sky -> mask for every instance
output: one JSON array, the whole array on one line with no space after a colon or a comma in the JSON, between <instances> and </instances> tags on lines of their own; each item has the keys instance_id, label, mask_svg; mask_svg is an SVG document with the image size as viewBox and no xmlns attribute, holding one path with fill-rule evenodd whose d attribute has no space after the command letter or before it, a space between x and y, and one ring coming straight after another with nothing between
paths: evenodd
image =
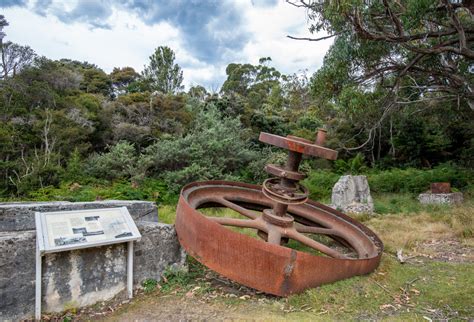
<instances>
[{"instance_id":1,"label":"sky","mask_svg":"<svg viewBox=\"0 0 474 322\"><path fill-rule=\"evenodd\" d=\"M0 0L0 12L10 24L2 30L7 34L3 41L10 41L33 48L37 54L53 59L66 58L94 63L108 73L115 67L131 66L140 73L148 62L150 56L158 46L169 46L176 53L176 61L183 69L185 86L202 85L212 91L217 91L226 78L225 69L229 63L246 63L257 64L260 57L272 57L271 65L286 75L305 71L309 76L321 66L325 54L332 43L332 39L318 42L291 40L285 36L314 37L325 35L311 35L308 30L309 26L305 10L290 5L282 0L211 0L205 1L187 0Z\"/></svg>"}]
</instances>

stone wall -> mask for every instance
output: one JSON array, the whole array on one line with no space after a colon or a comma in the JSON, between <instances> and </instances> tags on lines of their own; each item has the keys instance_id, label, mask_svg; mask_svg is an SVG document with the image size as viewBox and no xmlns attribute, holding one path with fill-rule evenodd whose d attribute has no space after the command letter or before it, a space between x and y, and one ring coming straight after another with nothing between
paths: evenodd
<instances>
[{"instance_id":1,"label":"stone wall","mask_svg":"<svg viewBox=\"0 0 474 322\"><path fill-rule=\"evenodd\" d=\"M142 281L149 278L160 280L163 271L168 268L185 269L185 254L179 243L173 226L159 223L156 205L150 202L132 201L101 201L78 203L63 202L41 203L0 203L0 320L28 318L34 316L35 298L35 254L36 237L34 219L34 211L57 211L119 207L126 206L135 221L142 236L141 240L135 243L134 252L134 286L138 287ZM85 306L109 299L117 295L124 296L126 287L126 248L125 243L107 246L43 255L42 278L42 304L43 312L52 311L61 311L68 308Z\"/></svg>"},{"instance_id":2,"label":"stone wall","mask_svg":"<svg viewBox=\"0 0 474 322\"><path fill-rule=\"evenodd\" d=\"M458 204L463 202L463 195L461 192L445 193L436 193L426 192L428 193L423 193L418 196L418 200L419 200L421 204Z\"/></svg>"}]
</instances>

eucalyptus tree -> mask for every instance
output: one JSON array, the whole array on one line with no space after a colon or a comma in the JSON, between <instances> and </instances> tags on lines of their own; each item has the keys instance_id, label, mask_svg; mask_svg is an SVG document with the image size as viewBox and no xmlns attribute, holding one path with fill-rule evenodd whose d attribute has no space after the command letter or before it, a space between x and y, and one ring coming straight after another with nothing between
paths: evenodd
<instances>
[{"instance_id":1,"label":"eucalyptus tree","mask_svg":"<svg viewBox=\"0 0 474 322\"><path fill-rule=\"evenodd\" d=\"M315 32L325 31L330 35L319 38L307 38L289 37L294 39L316 41L336 37L335 45L338 49L330 52L326 60L324 73L337 79L336 84L340 84L345 76L349 76L349 81L372 86L375 81L385 88L389 88L395 103L406 104L422 101L454 101L467 104L474 110L474 35L473 2L466 0L403 0L399 1L377 0L373 1L359 0L324 0L320 1L300 0L302 1L287 1L298 7L306 8L311 22L310 31Z\"/></svg>"},{"instance_id":2,"label":"eucalyptus tree","mask_svg":"<svg viewBox=\"0 0 474 322\"><path fill-rule=\"evenodd\" d=\"M474 35L473 2L468 0L401 0L397 1L379 0L299 0L286 0L292 5L306 9L311 33L326 32L326 37L289 37L294 39L315 42L334 37L334 42L325 57L323 66L311 78L312 92L318 106L329 107L328 121L337 133L338 145L343 152L364 151L368 159L374 164L386 155L403 163L428 165L438 161L442 155L462 157L456 146L467 146L466 150L474 149L474 143L469 139L474 134L471 124L474 116ZM402 132L412 133L415 128L421 130L413 145ZM403 153L403 147L412 144L413 150Z\"/></svg>"}]
</instances>

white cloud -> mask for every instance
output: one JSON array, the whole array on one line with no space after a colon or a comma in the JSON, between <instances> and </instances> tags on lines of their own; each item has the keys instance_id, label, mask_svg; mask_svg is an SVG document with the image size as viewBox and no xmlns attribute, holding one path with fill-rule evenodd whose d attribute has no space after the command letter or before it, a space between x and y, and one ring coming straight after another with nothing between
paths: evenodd
<instances>
[{"instance_id":1,"label":"white cloud","mask_svg":"<svg viewBox=\"0 0 474 322\"><path fill-rule=\"evenodd\" d=\"M225 68L229 63L236 62L257 64L260 57L272 57L272 65L285 74L290 74L306 68L312 73L320 66L327 50L332 43L332 39L316 43L312 42L291 40L285 37L289 34L300 36L309 34L304 10L296 8L281 1L275 6L253 6L251 1L240 1L235 3L242 17L242 25L234 27L248 33L250 39L241 50L226 50L216 63L206 63L198 60L192 52L188 52L178 28L164 21L151 26L144 23L135 15L114 7L112 15L104 22L110 25L111 29L94 29L82 22L63 23L53 15L40 16L34 13L31 8L22 8L16 7L4 9L2 13L11 24L3 30L7 33L6 40L30 46L39 54L52 59L67 58L96 64L108 73L115 67L130 66L141 72L156 47L162 45L170 46L175 52L177 63L183 67L185 86L201 84L214 90L225 80ZM217 30L215 32L221 37L229 36Z\"/></svg>"},{"instance_id":2,"label":"white cloud","mask_svg":"<svg viewBox=\"0 0 474 322\"><path fill-rule=\"evenodd\" d=\"M308 27L304 10L295 7L283 2L278 2L277 6L271 7L259 7L245 10L245 24L248 30L253 36L251 41L247 44L243 50L243 60L255 63L262 57L271 57L273 62L272 65L284 73L290 74L305 69L311 72L316 71L322 64L323 58L333 41L332 39L318 42L312 42L288 39L286 35L299 36L309 36Z\"/></svg>"},{"instance_id":3,"label":"white cloud","mask_svg":"<svg viewBox=\"0 0 474 322\"><path fill-rule=\"evenodd\" d=\"M77 22L69 24L65 24L53 16L40 16L24 8L13 8L5 10L5 15L10 24L6 29L7 35L6 39L22 44L26 44L33 48L37 53L52 59L66 58L90 62L95 64L107 71L111 71L113 67L130 66L140 71L157 45L167 45L173 48L180 48L179 40L179 31L165 22L152 26L147 26L135 17L123 12L114 11L110 20L113 29L91 29L85 24Z\"/></svg>"}]
</instances>

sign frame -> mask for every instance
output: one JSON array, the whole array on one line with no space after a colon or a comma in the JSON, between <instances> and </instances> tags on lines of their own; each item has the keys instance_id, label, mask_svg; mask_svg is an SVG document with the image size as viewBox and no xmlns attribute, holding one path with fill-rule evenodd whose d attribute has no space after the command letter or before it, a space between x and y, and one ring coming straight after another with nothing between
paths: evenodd
<instances>
[{"instance_id":1,"label":"sign frame","mask_svg":"<svg viewBox=\"0 0 474 322\"><path fill-rule=\"evenodd\" d=\"M39 226L37 221L36 223L37 234L42 238L39 238L39 249L44 254L87 248L92 247L96 247L137 240L141 239L141 235L138 230L126 207L117 207L115 208L104 208L66 211L42 212L36 212L34 216L39 216L40 224ZM106 212L109 211L120 211L124 219L133 236L123 237L118 239L95 241L87 241L82 243L58 246L50 245L47 222L46 216L55 216L93 213L102 212Z\"/></svg>"},{"instance_id":2,"label":"sign frame","mask_svg":"<svg viewBox=\"0 0 474 322\"><path fill-rule=\"evenodd\" d=\"M126 206L121 207L102 208L79 210L44 212L35 212L36 238L36 268L35 303L35 318L39 320L41 317L41 292L42 258L45 254L61 252L94 247L98 247L122 243L127 243L127 285L128 297L130 300L133 296L133 241L139 241L142 237L133 219L130 215ZM47 223L46 216L62 216L78 214L99 213L111 212L112 211L116 212L119 211L132 236L127 236L118 238L83 242L56 246L49 243L50 239Z\"/></svg>"}]
</instances>

